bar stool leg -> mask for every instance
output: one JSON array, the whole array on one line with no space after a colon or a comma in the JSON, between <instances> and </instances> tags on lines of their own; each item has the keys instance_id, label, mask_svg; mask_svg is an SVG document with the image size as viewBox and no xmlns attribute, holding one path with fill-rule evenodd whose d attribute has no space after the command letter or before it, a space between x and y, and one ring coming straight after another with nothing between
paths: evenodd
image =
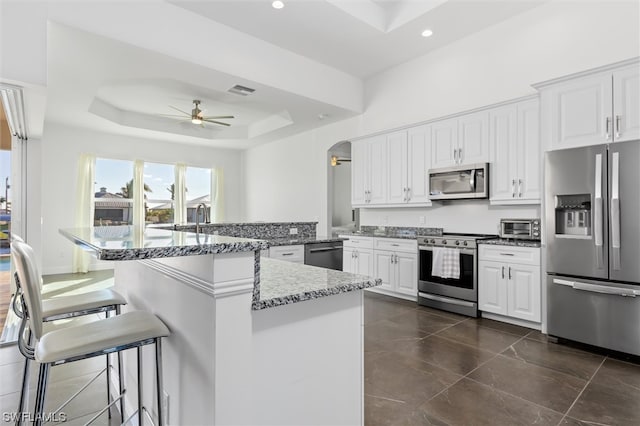
<instances>
[{"instance_id":1,"label":"bar stool leg","mask_svg":"<svg viewBox=\"0 0 640 426\"><path fill-rule=\"evenodd\" d=\"M142 382L142 348L140 345L137 349L137 381L138 381L137 385L138 389L138 426L143 426L143 417Z\"/></svg>"},{"instance_id":2,"label":"bar stool leg","mask_svg":"<svg viewBox=\"0 0 640 426\"><path fill-rule=\"evenodd\" d=\"M122 365L122 352L118 351L117 355L118 361L118 367L119 395L121 395L120 402L121 425L125 423L125 407L124 396L122 396L124 388L124 375ZM119 304L116 308L116 315L121 315L121 308Z\"/></svg>"},{"instance_id":3,"label":"bar stool leg","mask_svg":"<svg viewBox=\"0 0 640 426\"><path fill-rule=\"evenodd\" d=\"M158 426L163 426L164 422L163 403L162 405L163 397L163 377L161 347L161 338L155 338L156 372L157 399L158 413Z\"/></svg>"},{"instance_id":4,"label":"bar stool leg","mask_svg":"<svg viewBox=\"0 0 640 426\"><path fill-rule=\"evenodd\" d=\"M34 412L34 416L35 416L33 424L36 426L42 426L43 422L44 409L44 405L46 396L47 385L50 367L50 364L40 364L38 384L37 388L35 405Z\"/></svg>"},{"instance_id":5,"label":"bar stool leg","mask_svg":"<svg viewBox=\"0 0 640 426\"><path fill-rule=\"evenodd\" d=\"M28 392L30 363L30 359L25 357L25 363L23 373L22 385L19 403L17 412L18 416L15 423L16 426L22 426L22 414L25 410L25 402L28 406ZM29 329L27 337L27 345L31 347L32 334Z\"/></svg>"},{"instance_id":6,"label":"bar stool leg","mask_svg":"<svg viewBox=\"0 0 640 426\"><path fill-rule=\"evenodd\" d=\"M105 355L106 361L106 373L107 387L106 385L107 393L107 404L110 405L112 400L111 395L111 379L110 358L110 354ZM111 407L109 407L107 411L108 413L108 417L110 420L112 416L111 413ZM110 316L110 311L105 311L105 317L107 320Z\"/></svg>"}]
</instances>

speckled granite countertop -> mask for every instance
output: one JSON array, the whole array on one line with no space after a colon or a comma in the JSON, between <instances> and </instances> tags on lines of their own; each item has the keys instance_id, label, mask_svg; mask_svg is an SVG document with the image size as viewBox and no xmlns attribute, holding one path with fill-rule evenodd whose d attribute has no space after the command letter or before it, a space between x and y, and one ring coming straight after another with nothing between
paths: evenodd
<instances>
[{"instance_id":1,"label":"speckled granite countertop","mask_svg":"<svg viewBox=\"0 0 640 426\"><path fill-rule=\"evenodd\" d=\"M321 236L309 237L304 237L294 238L295 236L290 237L276 238L270 238L266 240L270 246L300 245L304 244L317 243L321 243L338 242L346 240L346 238L334 237L325 237Z\"/></svg>"},{"instance_id":2,"label":"speckled granite countertop","mask_svg":"<svg viewBox=\"0 0 640 426\"><path fill-rule=\"evenodd\" d=\"M347 232L349 231L342 232L338 232L339 235L351 236L372 237L407 239L415 239L421 236L442 236L442 228L430 228L408 227L385 227L382 229L372 226L362 226L360 231Z\"/></svg>"},{"instance_id":3,"label":"speckled granite countertop","mask_svg":"<svg viewBox=\"0 0 640 426\"><path fill-rule=\"evenodd\" d=\"M477 244L500 245L512 246L540 248L541 246L541 241L529 240L507 239L503 238L497 238L493 239L478 240Z\"/></svg>"},{"instance_id":4,"label":"speckled granite countertop","mask_svg":"<svg viewBox=\"0 0 640 426\"><path fill-rule=\"evenodd\" d=\"M217 235L209 235L153 228L138 228L131 226L102 226L59 230L61 234L85 250L92 251L99 260L133 260L209 254L255 251L268 248L267 241L229 237Z\"/></svg>"},{"instance_id":5,"label":"speckled granite countertop","mask_svg":"<svg viewBox=\"0 0 640 426\"><path fill-rule=\"evenodd\" d=\"M260 261L260 281L254 290L252 309L257 310L304 301L347 292L359 290L380 285L382 280L356 274L272 259L263 257Z\"/></svg>"}]
</instances>

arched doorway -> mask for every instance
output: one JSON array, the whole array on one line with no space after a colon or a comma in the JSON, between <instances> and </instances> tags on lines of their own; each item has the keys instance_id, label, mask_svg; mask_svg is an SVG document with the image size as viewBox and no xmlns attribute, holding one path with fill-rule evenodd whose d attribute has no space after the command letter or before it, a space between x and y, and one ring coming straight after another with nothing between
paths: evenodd
<instances>
[{"instance_id":1,"label":"arched doorway","mask_svg":"<svg viewBox=\"0 0 640 426\"><path fill-rule=\"evenodd\" d=\"M332 234L336 234L342 231L350 231L355 230L358 225L358 211L351 208L351 141L342 141L333 145L328 151L329 168L328 179L328 226Z\"/></svg>"}]
</instances>

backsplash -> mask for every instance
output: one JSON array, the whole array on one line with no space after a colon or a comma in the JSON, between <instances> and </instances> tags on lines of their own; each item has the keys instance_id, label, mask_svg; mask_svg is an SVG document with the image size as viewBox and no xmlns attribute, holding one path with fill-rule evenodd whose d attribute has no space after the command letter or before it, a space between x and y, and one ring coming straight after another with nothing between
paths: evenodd
<instances>
[{"instance_id":1,"label":"backsplash","mask_svg":"<svg viewBox=\"0 0 640 426\"><path fill-rule=\"evenodd\" d=\"M317 222L278 222L266 223L231 223L209 224L202 224L201 227L203 233L229 236L241 238L270 239L293 237L291 238L315 237ZM195 231L195 225L175 225L174 229L182 231ZM294 229L294 233L290 232Z\"/></svg>"},{"instance_id":2,"label":"backsplash","mask_svg":"<svg viewBox=\"0 0 640 426\"><path fill-rule=\"evenodd\" d=\"M379 235L383 235L387 237L403 237L426 236L441 236L443 231L442 228L411 227L402 227L388 226L384 227L378 226L361 226L360 231L367 234Z\"/></svg>"}]
</instances>

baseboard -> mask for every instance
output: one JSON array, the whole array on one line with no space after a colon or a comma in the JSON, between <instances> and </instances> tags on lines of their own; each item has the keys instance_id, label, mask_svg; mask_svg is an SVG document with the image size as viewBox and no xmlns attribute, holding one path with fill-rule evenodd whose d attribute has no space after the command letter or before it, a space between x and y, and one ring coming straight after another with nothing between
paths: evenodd
<instances>
[{"instance_id":1,"label":"baseboard","mask_svg":"<svg viewBox=\"0 0 640 426\"><path fill-rule=\"evenodd\" d=\"M496 314L484 312L481 312L481 317L489 319L507 323L540 331L541 329L541 324L509 317L504 316Z\"/></svg>"},{"instance_id":2,"label":"baseboard","mask_svg":"<svg viewBox=\"0 0 640 426\"><path fill-rule=\"evenodd\" d=\"M413 297L408 295L382 289L381 289L377 287L370 287L372 288L367 288L366 291L368 291L393 297L411 301L417 302L417 295Z\"/></svg>"}]
</instances>

